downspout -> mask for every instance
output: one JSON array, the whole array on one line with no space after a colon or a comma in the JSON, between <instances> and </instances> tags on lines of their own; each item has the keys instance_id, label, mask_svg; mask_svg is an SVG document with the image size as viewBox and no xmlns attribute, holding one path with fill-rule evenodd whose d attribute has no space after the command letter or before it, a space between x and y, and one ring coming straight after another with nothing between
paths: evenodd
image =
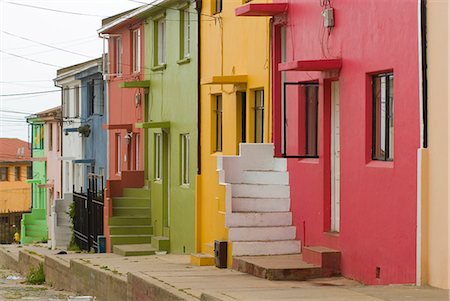
<instances>
[{"instance_id":1,"label":"downspout","mask_svg":"<svg viewBox=\"0 0 450 301\"><path fill-rule=\"evenodd\" d=\"M416 285L421 286L423 275L427 272L422 270L422 257L425 250L423 250L424 238L422 234L423 229L422 220L422 216L424 212L423 203L427 199L423 200L423 188L426 187L423 178L425 172L424 168L423 159L425 155L425 151L428 146L428 105L427 92L428 88L427 79L427 28L426 24L427 20L426 15L426 0L418 0L418 39L419 83L420 130L420 146L418 150L417 159L417 209L416 216L417 220L416 231Z\"/></svg>"},{"instance_id":2,"label":"downspout","mask_svg":"<svg viewBox=\"0 0 450 301\"><path fill-rule=\"evenodd\" d=\"M197 25L197 174L201 176L201 83L200 85L201 79L201 29L200 31L201 24L201 20L202 0L196 0L196 8L198 16Z\"/></svg>"}]
</instances>

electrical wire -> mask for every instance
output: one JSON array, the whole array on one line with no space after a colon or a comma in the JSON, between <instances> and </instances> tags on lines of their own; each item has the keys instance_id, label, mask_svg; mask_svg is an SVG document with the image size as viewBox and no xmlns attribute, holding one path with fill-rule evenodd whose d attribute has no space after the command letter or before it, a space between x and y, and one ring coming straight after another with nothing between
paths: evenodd
<instances>
[{"instance_id":1,"label":"electrical wire","mask_svg":"<svg viewBox=\"0 0 450 301\"><path fill-rule=\"evenodd\" d=\"M18 55L8 52L5 51L0 49L0 53L1 52L8 55L20 58L26 60L41 64L49 66L58 68L62 68L62 66L52 64L36 60L22 56Z\"/></svg>"},{"instance_id":2,"label":"electrical wire","mask_svg":"<svg viewBox=\"0 0 450 301\"><path fill-rule=\"evenodd\" d=\"M91 14L82 13L66 11L49 8L31 5L21 3L17 3L8 1L6 1L6 3L14 5L20 6L37 9L55 12L68 14L80 16L99 17L106 18L107 16Z\"/></svg>"}]
</instances>

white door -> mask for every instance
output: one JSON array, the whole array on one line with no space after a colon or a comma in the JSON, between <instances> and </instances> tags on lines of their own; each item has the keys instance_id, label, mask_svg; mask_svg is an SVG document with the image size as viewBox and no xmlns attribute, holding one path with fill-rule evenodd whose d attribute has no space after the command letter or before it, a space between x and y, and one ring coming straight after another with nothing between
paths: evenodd
<instances>
[{"instance_id":1,"label":"white door","mask_svg":"<svg viewBox=\"0 0 450 301\"><path fill-rule=\"evenodd\" d=\"M331 231L335 232L339 232L340 228L340 116L339 81L332 82L331 93L332 93L331 102L332 107L331 114L331 187Z\"/></svg>"}]
</instances>

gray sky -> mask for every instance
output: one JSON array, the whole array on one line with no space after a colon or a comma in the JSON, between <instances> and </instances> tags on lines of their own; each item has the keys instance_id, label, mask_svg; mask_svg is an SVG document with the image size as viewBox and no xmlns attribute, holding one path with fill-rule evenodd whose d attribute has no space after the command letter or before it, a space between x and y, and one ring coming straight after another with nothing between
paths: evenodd
<instances>
[{"instance_id":1,"label":"gray sky","mask_svg":"<svg viewBox=\"0 0 450 301\"><path fill-rule=\"evenodd\" d=\"M65 67L101 56L102 52L102 40L98 37L96 30L101 27L101 19L143 5L134 1L126 0L79 0L75 1L63 0L0 0L0 96L0 137L16 137L27 141L28 131L23 114L15 113L34 113L60 105L60 92L14 96L3 95L30 93L44 91L59 90L54 85L52 80L56 77L57 66ZM50 48L35 42L51 45L74 53L67 52ZM75 13L71 14L29 7L32 6ZM41 62L39 63L17 57L18 56ZM141 2L152 2L147 0ZM20 38L30 39L28 41ZM86 14L91 16L80 15Z\"/></svg>"}]
</instances>

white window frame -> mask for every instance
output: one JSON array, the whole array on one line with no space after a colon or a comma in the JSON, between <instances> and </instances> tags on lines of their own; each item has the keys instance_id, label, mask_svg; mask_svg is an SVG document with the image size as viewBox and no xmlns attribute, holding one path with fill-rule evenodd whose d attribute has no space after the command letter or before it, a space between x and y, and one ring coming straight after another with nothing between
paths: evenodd
<instances>
[{"instance_id":1,"label":"white window frame","mask_svg":"<svg viewBox=\"0 0 450 301\"><path fill-rule=\"evenodd\" d=\"M70 88L66 86L66 87L63 88L63 104L64 116L65 118L69 118L70 116Z\"/></svg>"},{"instance_id":2,"label":"white window frame","mask_svg":"<svg viewBox=\"0 0 450 301\"><path fill-rule=\"evenodd\" d=\"M116 134L116 170L116 174L120 175L121 173L121 136L120 134Z\"/></svg>"},{"instance_id":3,"label":"white window frame","mask_svg":"<svg viewBox=\"0 0 450 301\"><path fill-rule=\"evenodd\" d=\"M137 29L133 31L133 72L138 73L140 72L141 66L141 34L140 29Z\"/></svg>"},{"instance_id":4,"label":"white window frame","mask_svg":"<svg viewBox=\"0 0 450 301\"><path fill-rule=\"evenodd\" d=\"M140 160L140 136L138 132L136 135L135 133L135 170L139 170Z\"/></svg>"},{"instance_id":5,"label":"white window frame","mask_svg":"<svg viewBox=\"0 0 450 301\"><path fill-rule=\"evenodd\" d=\"M79 116L80 118L80 87L78 86L74 86L73 91L74 89L74 117L78 118Z\"/></svg>"},{"instance_id":6,"label":"white window frame","mask_svg":"<svg viewBox=\"0 0 450 301\"><path fill-rule=\"evenodd\" d=\"M165 20L166 19L162 18L156 21L157 27L157 65L164 65L166 62L166 25Z\"/></svg>"},{"instance_id":7,"label":"white window frame","mask_svg":"<svg viewBox=\"0 0 450 301\"><path fill-rule=\"evenodd\" d=\"M190 151L190 135L188 134L181 134L181 185L189 185L190 183L189 171L190 169L189 161Z\"/></svg>"},{"instance_id":8,"label":"white window frame","mask_svg":"<svg viewBox=\"0 0 450 301\"><path fill-rule=\"evenodd\" d=\"M190 44L191 40L190 33L190 13L188 9L185 9L183 12L183 38L183 54L184 58L189 58L190 56Z\"/></svg>"},{"instance_id":9,"label":"white window frame","mask_svg":"<svg viewBox=\"0 0 450 301\"><path fill-rule=\"evenodd\" d=\"M115 56L116 54L115 63L115 72L117 76L121 76L122 74L122 61L123 51L122 38L120 37L116 37L115 42Z\"/></svg>"}]
</instances>

